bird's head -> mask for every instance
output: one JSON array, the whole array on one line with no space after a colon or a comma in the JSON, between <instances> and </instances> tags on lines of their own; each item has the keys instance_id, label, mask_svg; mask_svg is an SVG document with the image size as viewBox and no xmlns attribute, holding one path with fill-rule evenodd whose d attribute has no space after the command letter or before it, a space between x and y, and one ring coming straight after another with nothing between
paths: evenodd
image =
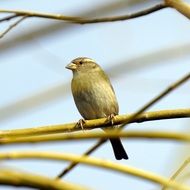
<instances>
[{"instance_id":1,"label":"bird's head","mask_svg":"<svg viewBox=\"0 0 190 190\"><path fill-rule=\"evenodd\" d=\"M72 73L81 72L85 72L94 71L100 68L99 66L93 59L85 57L80 57L78 58L77 58L71 61L71 63L69 63L66 67L66 68L71 70L74 72Z\"/></svg>"}]
</instances>

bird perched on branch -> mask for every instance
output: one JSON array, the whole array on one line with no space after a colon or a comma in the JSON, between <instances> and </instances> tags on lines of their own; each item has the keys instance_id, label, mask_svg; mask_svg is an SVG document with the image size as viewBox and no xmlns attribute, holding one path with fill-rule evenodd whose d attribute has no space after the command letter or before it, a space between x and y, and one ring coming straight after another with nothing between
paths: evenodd
<instances>
[{"instance_id":1,"label":"bird perched on branch","mask_svg":"<svg viewBox=\"0 0 190 190\"><path fill-rule=\"evenodd\" d=\"M89 119L87 120L93 119L102 118L106 117L113 121L113 117L118 114L119 109L118 104L113 87L112 86L108 77L98 64L93 60L89 58L84 57L80 57L75 59L65 67L73 71L73 77L71 86L72 92L76 106L77 106L78 110L84 119ZM119 138L110 139L111 144L113 148L114 153L117 160L128 159L127 153L126 153L124 148ZM106 131L105 127L103 130Z\"/></svg>"}]
</instances>

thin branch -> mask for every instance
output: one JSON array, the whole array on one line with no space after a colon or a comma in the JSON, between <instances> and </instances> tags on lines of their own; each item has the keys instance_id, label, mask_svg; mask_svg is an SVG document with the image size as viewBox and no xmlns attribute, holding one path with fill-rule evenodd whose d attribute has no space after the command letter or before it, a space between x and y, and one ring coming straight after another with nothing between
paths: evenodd
<instances>
[{"instance_id":1,"label":"thin branch","mask_svg":"<svg viewBox=\"0 0 190 190\"><path fill-rule=\"evenodd\" d=\"M172 132L152 131L154 132L146 131L127 131L123 132L119 131L116 131L112 129L113 130L106 131L106 133L97 132L93 133L78 133L60 134L42 135L38 136L20 137L0 138L0 145L18 144L27 143L39 143L60 141L79 140L85 140L101 138L103 139L120 137L130 139L138 139L136 140L145 139L151 139L166 140L170 140L182 142L190 142L190 135L186 133Z\"/></svg>"},{"instance_id":2,"label":"thin branch","mask_svg":"<svg viewBox=\"0 0 190 190\"><path fill-rule=\"evenodd\" d=\"M12 186L21 187L29 187L37 189L46 190L61 190L65 189L74 190L78 189L83 190L87 189L78 185L74 185L71 183L64 182L60 180L52 180L51 178L40 175L38 175L26 172L19 170L7 168L2 168L1 166L0 175L0 184Z\"/></svg>"},{"instance_id":3,"label":"thin branch","mask_svg":"<svg viewBox=\"0 0 190 190\"><path fill-rule=\"evenodd\" d=\"M70 24L64 25L59 22L49 22L46 24L44 24L40 27L30 28L30 31L25 31L20 35L16 35L12 38L10 39L0 43L0 56L5 53L5 52L10 51L13 49L18 49L18 47L25 45L32 41L35 38L41 39L46 37L51 34L55 33L56 31L60 31L60 29L64 32L64 36L69 33L70 29L74 26ZM89 9L77 9L81 11L76 11L76 15L80 16L81 17L89 18L90 15L97 15L106 14L114 11L114 12L125 8L127 6L128 8L129 4L128 1L119 0L117 1L108 1L110 2L103 1L95 6L91 6L87 8Z\"/></svg>"},{"instance_id":4,"label":"thin branch","mask_svg":"<svg viewBox=\"0 0 190 190\"><path fill-rule=\"evenodd\" d=\"M14 23L9 26L4 32L0 33L0 38L2 38L10 31L14 28L25 19L28 17L26 16L24 16L18 20Z\"/></svg>"},{"instance_id":5,"label":"thin branch","mask_svg":"<svg viewBox=\"0 0 190 190\"><path fill-rule=\"evenodd\" d=\"M171 176L170 181L174 181L177 177L178 175L179 177L179 175L187 166L187 164L188 166L190 162L190 158L186 159L180 167L181 168L177 168L179 169ZM162 189L162 190L166 190L166 189L165 185Z\"/></svg>"},{"instance_id":6,"label":"thin branch","mask_svg":"<svg viewBox=\"0 0 190 190\"><path fill-rule=\"evenodd\" d=\"M189 73L171 85L163 91L157 96L151 100L151 101L146 104L141 108L134 114L123 124L122 125L120 128L122 128L126 125L132 121L143 112L145 111L153 105L159 101L164 97L184 83L190 79L190 73Z\"/></svg>"},{"instance_id":7,"label":"thin branch","mask_svg":"<svg viewBox=\"0 0 190 190\"><path fill-rule=\"evenodd\" d=\"M61 161L65 160L68 161L79 162L83 164L106 169L117 172L130 175L156 183L160 185L165 185L163 186L169 187L180 190L190 190L190 187L183 185L173 181L168 180L168 179L150 172L149 172L132 167L120 164L110 161L108 161L96 158L92 158L87 156L82 156L71 154L52 152L45 152L39 151L41 152L33 151L13 151L15 152L0 153L0 158L1 160L14 159L38 159L57 160Z\"/></svg>"},{"instance_id":8,"label":"thin branch","mask_svg":"<svg viewBox=\"0 0 190 190\"><path fill-rule=\"evenodd\" d=\"M17 14L13 14L13 15L5 17L1 19L0 18L0 22L9 21L19 16Z\"/></svg>"},{"instance_id":9,"label":"thin branch","mask_svg":"<svg viewBox=\"0 0 190 190\"><path fill-rule=\"evenodd\" d=\"M84 151L83 156L87 156L94 152L95 150L107 141L107 139L100 139L98 142L91 147L85 152ZM65 175L70 171L76 166L80 163L77 162L71 162L62 172L61 171L59 175L57 175L56 179L58 179Z\"/></svg>"},{"instance_id":10,"label":"thin branch","mask_svg":"<svg viewBox=\"0 0 190 190\"><path fill-rule=\"evenodd\" d=\"M176 10L185 16L190 19L190 4L185 2L181 0L165 0L165 2L166 6L176 9Z\"/></svg>"},{"instance_id":11,"label":"thin branch","mask_svg":"<svg viewBox=\"0 0 190 190\"><path fill-rule=\"evenodd\" d=\"M0 138L4 137L8 138L9 137L24 137L34 135L52 134L59 133L68 133L72 132L81 131L81 127L77 125L77 122L73 123L63 124L54 125L50 125L41 127L27 128L23 129L7 130L0 130ZM190 116L190 109L179 109L175 110L162 110L158 111L148 112L141 114L137 117L130 121L130 123L141 122L143 122L155 120L169 119L180 118L189 118ZM85 125L82 127L86 130L89 130L97 128L105 127L106 126L110 126L110 124L107 119L108 118L103 118L99 119L91 120L86 120ZM129 120L135 114L129 114L125 115L118 115L114 117L114 123L115 125L119 125Z\"/></svg>"},{"instance_id":12,"label":"thin branch","mask_svg":"<svg viewBox=\"0 0 190 190\"><path fill-rule=\"evenodd\" d=\"M120 125L120 128L118 129L121 129L125 127L125 125L130 123L139 117L140 114L157 102L172 91L174 90L189 79L190 77L190 73L189 73L183 77L179 80L167 88L161 93L149 102L146 104L136 112L136 113L129 117L127 121L125 121L125 124ZM74 163L70 163L68 167L62 172L57 176L60 177L61 177L66 174L74 168L77 164L77 163L72 162ZM104 139L93 146L88 150L92 150L90 149L94 150L89 153L91 153L97 149L99 147L106 141ZM87 152L83 153L86 154L86 153Z\"/></svg>"},{"instance_id":13,"label":"thin branch","mask_svg":"<svg viewBox=\"0 0 190 190\"><path fill-rule=\"evenodd\" d=\"M78 17L66 16L61 14L57 14L45 13L29 11L19 10L5 10L1 9L0 12L1 13L14 13L19 15L20 16L37 17L49 19L61 20L68 21L73 23L84 24L96 23L105 22L110 22L126 20L135 18L149 14L160 10L164 8L166 8L165 3L162 3L138 12L130 14L120 16L112 17L95 18L91 19L84 18Z\"/></svg>"}]
</instances>

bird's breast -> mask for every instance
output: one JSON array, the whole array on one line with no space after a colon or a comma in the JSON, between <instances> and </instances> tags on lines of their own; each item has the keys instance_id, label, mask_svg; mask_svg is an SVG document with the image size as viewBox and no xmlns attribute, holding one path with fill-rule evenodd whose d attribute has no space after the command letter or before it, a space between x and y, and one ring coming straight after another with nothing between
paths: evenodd
<instances>
[{"instance_id":1,"label":"bird's breast","mask_svg":"<svg viewBox=\"0 0 190 190\"><path fill-rule=\"evenodd\" d=\"M86 119L92 119L105 117L111 114L118 114L118 104L116 99L115 94L111 85L109 82L103 79L99 76L93 75L94 74L90 75L84 75L78 76L73 78L72 83L72 91L75 103L81 115Z\"/></svg>"}]
</instances>

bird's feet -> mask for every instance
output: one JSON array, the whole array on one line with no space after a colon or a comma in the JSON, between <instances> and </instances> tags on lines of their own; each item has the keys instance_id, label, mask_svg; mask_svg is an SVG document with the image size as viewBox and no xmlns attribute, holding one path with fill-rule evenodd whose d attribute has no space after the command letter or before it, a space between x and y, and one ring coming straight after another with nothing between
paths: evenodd
<instances>
[{"instance_id":1,"label":"bird's feet","mask_svg":"<svg viewBox=\"0 0 190 190\"><path fill-rule=\"evenodd\" d=\"M108 116L107 117L107 121L111 123L111 125L114 125L114 122L115 114L111 113L113 114L111 114Z\"/></svg>"},{"instance_id":2,"label":"bird's feet","mask_svg":"<svg viewBox=\"0 0 190 190\"><path fill-rule=\"evenodd\" d=\"M84 119L80 119L77 123L76 126L78 126L83 130L84 130L85 120Z\"/></svg>"}]
</instances>

